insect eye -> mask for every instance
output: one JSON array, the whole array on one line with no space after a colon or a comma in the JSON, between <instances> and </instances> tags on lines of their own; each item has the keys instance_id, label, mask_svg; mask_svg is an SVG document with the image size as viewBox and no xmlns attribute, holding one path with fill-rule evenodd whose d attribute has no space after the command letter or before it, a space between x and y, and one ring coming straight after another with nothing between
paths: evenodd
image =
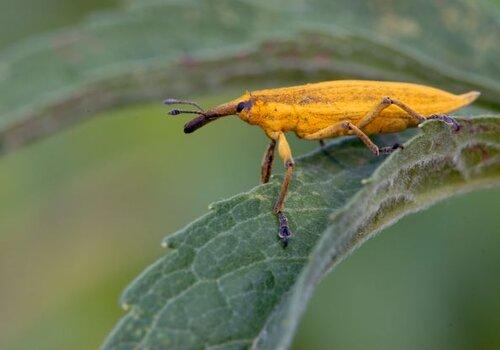
<instances>
[{"instance_id":1,"label":"insect eye","mask_svg":"<svg viewBox=\"0 0 500 350\"><path fill-rule=\"evenodd\" d=\"M243 102L241 102L237 105L236 110L239 114L245 107L245 103Z\"/></svg>"}]
</instances>

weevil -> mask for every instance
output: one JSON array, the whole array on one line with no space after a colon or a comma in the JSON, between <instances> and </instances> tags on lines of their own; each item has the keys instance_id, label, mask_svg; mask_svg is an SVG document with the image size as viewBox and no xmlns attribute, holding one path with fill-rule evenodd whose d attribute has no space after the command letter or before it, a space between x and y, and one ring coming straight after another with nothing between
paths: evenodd
<instances>
[{"instance_id":1,"label":"weevil","mask_svg":"<svg viewBox=\"0 0 500 350\"><path fill-rule=\"evenodd\" d=\"M295 165L290 147L285 136L285 132L294 132L299 138L309 140L318 140L322 146L325 139L348 135L355 135L377 156L390 153L403 146L398 144L390 146L380 147L370 140L369 135L402 131L430 119L440 120L450 125L456 132L460 128L459 124L448 114L470 104L479 97L479 92L474 91L457 95L432 87L410 83L354 80L338 80L288 87L247 92L240 97L210 109L205 110L194 102L169 98L163 102L168 105L180 104L194 106L197 110L185 110L173 109L168 113L173 116L186 113L199 115L184 126L184 133L190 133L213 121L226 116L237 116L248 124L260 126L270 140L261 164L261 183L267 183L270 178L275 149L278 144L278 153L284 164L285 172L280 191L273 209L278 221L278 236L286 248L292 234L285 211L285 200Z\"/></svg>"}]
</instances>

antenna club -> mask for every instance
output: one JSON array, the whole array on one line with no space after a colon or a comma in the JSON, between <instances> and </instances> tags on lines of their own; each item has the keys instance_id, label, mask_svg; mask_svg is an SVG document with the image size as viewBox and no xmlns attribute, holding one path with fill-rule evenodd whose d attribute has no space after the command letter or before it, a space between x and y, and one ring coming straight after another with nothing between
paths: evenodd
<instances>
[{"instance_id":1,"label":"antenna club","mask_svg":"<svg viewBox=\"0 0 500 350\"><path fill-rule=\"evenodd\" d=\"M172 116L176 116L182 113L181 112L181 111L177 109L172 109L174 110L171 110L168 114Z\"/></svg>"}]
</instances>

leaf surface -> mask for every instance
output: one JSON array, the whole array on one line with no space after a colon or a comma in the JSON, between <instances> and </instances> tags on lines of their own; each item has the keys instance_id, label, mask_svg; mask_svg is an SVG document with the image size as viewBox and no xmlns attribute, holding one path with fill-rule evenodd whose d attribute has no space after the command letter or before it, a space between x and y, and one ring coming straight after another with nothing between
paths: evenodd
<instances>
[{"instance_id":1,"label":"leaf surface","mask_svg":"<svg viewBox=\"0 0 500 350\"><path fill-rule=\"evenodd\" d=\"M28 40L0 53L0 153L4 153L84 119L104 108L172 96L186 96L224 88L239 96L241 90L349 77L421 82L459 93L474 89L482 92L482 104L497 111L500 106L500 68L498 38L500 27L498 8L487 1L446 0L426 1L288 0L269 1L223 0L192 1L131 0L125 9L93 16L79 26ZM142 274L124 293L121 304L130 310L106 341L105 349L160 348L192 348L235 349L252 347L262 349L286 348L315 285L325 273L369 237L402 216L457 193L499 184L498 117L482 117L462 121L463 129L456 135L439 122L429 122L405 149L386 159L373 157L357 140L347 139L332 143L326 152L316 152L300 159L286 206L295 236L285 251L276 239L276 220L271 211L281 179L278 175L271 183L214 205L210 213L164 241L172 250ZM406 141L414 132L375 138L380 145ZM361 180L369 178L369 183L363 187Z\"/></svg>"},{"instance_id":2,"label":"leaf surface","mask_svg":"<svg viewBox=\"0 0 500 350\"><path fill-rule=\"evenodd\" d=\"M454 134L448 126L438 122L427 122L419 133L406 144L404 150L395 153L385 160L375 157L357 140L349 139L332 143L325 153L321 150L299 159L287 203L287 211L295 234L288 248L283 250L277 238L277 222L271 210L279 188L279 176L270 183L213 205L210 213L178 232L167 237L164 242L171 250L134 281L123 294L122 305L129 310L105 343L104 349L161 348L193 348L236 349L252 347L258 349L286 348L290 343L298 321L316 284L326 272L365 240L400 217L428 206L437 201L459 193L500 183L500 119L496 117L479 117L472 119L460 119L462 130ZM408 133L379 138L379 144L401 141L408 137Z\"/></svg>"}]
</instances>

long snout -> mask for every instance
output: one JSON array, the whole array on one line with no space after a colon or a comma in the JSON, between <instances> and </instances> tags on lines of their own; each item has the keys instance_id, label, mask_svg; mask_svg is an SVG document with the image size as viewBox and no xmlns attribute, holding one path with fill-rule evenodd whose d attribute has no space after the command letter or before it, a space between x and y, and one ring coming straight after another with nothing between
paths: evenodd
<instances>
[{"instance_id":1,"label":"long snout","mask_svg":"<svg viewBox=\"0 0 500 350\"><path fill-rule=\"evenodd\" d=\"M227 104L221 105L213 109L202 114L185 124L184 129L184 133L191 133L202 127L207 124L222 117L228 116L236 114L236 105L233 103L229 103Z\"/></svg>"},{"instance_id":2,"label":"long snout","mask_svg":"<svg viewBox=\"0 0 500 350\"><path fill-rule=\"evenodd\" d=\"M185 124L184 129L184 133L188 134L193 132L215 119L210 119L206 116L204 115L200 115L192 120Z\"/></svg>"}]
</instances>

